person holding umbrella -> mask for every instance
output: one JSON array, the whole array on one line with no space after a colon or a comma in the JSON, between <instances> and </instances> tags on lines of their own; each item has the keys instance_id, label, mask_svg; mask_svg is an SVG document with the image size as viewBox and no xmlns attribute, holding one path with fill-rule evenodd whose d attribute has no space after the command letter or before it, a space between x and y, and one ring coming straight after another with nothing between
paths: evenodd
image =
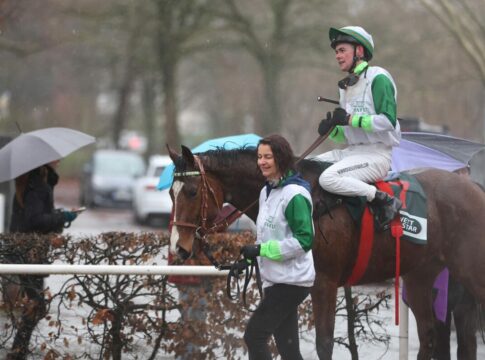
<instances>
[{"instance_id":1,"label":"person holding umbrella","mask_svg":"<svg viewBox=\"0 0 485 360\"><path fill-rule=\"evenodd\" d=\"M57 211L54 206L54 199L53 192L59 178L55 170L60 159L83 146L94 142L94 138L78 131L64 128L49 128L22 134L0 149L0 181L15 179L15 194L13 198L13 208L10 227L10 231L15 239L15 233L40 234L60 233L66 227L77 217L77 212L68 210ZM45 316L46 306L44 295L44 277L32 275L21 275L18 279L19 290L29 299L28 306L23 306L21 317L17 324L17 329L13 342L12 348L7 356L9 360L16 360L25 359L29 352L29 344L32 333L38 322ZM29 256L40 257L30 254L30 249L26 254L21 251L14 251L5 258L12 263L26 263L30 262ZM43 250L33 248L35 254Z\"/></svg>"},{"instance_id":2,"label":"person holding umbrella","mask_svg":"<svg viewBox=\"0 0 485 360\"><path fill-rule=\"evenodd\" d=\"M54 188L58 181L59 177L55 170L60 161L56 160L15 178L15 194L13 198L13 207L10 228L10 233L35 233L40 234L61 233L64 227L69 225L77 216L76 212L64 210L58 212L54 206ZM27 354L31 335L38 321L45 316L46 306L44 296L44 276L22 275L18 277L19 289L30 301L33 307L24 307L11 350L9 354L9 359L23 359ZM23 254L11 254L8 258L13 263L28 263Z\"/></svg>"},{"instance_id":3,"label":"person holding umbrella","mask_svg":"<svg viewBox=\"0 0 485 360\"><path fill-rule=\"evenodd\" d=\"M55 170L60 160L56 160L33 170L15 179L15 195L13 199L13 208L10 228L10 232L15 233L15 232L26 233L32 232L45 234L53 232L58 233L62 232L63 228L75 220L77 216L76 212L64 210L60 211L56 211L54 205L54 187L57 185L59 177Z\"/></svg>"}]
</instances>

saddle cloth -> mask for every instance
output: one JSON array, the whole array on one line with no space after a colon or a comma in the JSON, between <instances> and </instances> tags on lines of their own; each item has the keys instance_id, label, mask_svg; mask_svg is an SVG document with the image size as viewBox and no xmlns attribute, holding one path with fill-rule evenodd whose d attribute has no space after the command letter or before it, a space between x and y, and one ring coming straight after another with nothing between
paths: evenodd
<instances>
[{"instance_id":1,"label":"saddle cloth","mask_svg":"<svg viewBox=\"0 0 485 360\"><path fill-rule=\"evenodd\" d=\"M392 195L399 198L403 204L400 213L400 218L403 229L403 239L418 244L426 245L427 239L427 211L426 196L421 185L414 176L405 172L400 173L393 173L385 179L375 184L381 191L387 191L389 186L392 191ZM352 217L358 224L362 224L364 211L367 204L364 197L358 198L346 198L344 201Z\"/></svg>"}]
</instances>

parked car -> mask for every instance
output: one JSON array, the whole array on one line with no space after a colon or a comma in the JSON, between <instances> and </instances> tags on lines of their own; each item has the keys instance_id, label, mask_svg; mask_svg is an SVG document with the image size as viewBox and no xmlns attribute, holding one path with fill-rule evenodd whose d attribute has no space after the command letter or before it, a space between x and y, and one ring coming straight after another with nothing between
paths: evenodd
<instances>
[{"instance_id":1,"label":"parked car","mask_svg":"<svg viewBox=\"0 0 485 360\"><path fill-rule=\"evenodd\" d=\"M118 150L97 150L93 154L89 161L84 165L80 193L80 204L91 207L97 206L106 207L131 207L132 203L132 192L133 184L137 178L143 175L145 171L145 163L141 155L130 151Z\"/></svg>"},{"instance_id":2,"label":"parked car","mask_svg":"<svg viewBox=\"0 0 485 360\"><path fill-rule=\"evenodd\" d=\"M247 216L244 214L233 223L232 223L228 229L228 231L233 232L252 231L255 235L256 233L256 226L254 222Z\"/></svg>"},{"instance_id":3,"label":"parked car","mask_svg":"<svg viewBox=\"0 0 485 360\"><path fill-rule=\"evenodd\" d=\"M169 189L160 191L156 188L159 182L160 175L167 165L173 163L169 156L155 155L150 157L147 169L146 174L135 181L133 188L133 210L136 221L142 224L147 223L155 219L162 220L162 226L167 226L169 221L170 215L172 208L172 201L169 194Z\"/></svg>"}]
</instances>

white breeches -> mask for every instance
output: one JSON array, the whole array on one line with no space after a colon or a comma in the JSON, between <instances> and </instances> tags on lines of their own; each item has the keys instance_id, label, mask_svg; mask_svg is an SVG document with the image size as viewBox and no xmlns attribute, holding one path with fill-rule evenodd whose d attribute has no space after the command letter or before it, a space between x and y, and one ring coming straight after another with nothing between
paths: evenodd
<instances>
[{"instance_id":1,"label":"white breeches","mask_svg":"<svg viewBox=\"0 0 485 360\"><path fill-rule=\"evenodd\" d=\"M392 147L382 144L367 144L365 145L354 145L342 150L333 150L317 156L318 160L334 163L321 174L319 178L319 184L325 190L332 193L345 196L365 196L369 202L375 198L376 188L369 184L386 177L391 166L391 157Z\"/></svg>"}]
</instances>

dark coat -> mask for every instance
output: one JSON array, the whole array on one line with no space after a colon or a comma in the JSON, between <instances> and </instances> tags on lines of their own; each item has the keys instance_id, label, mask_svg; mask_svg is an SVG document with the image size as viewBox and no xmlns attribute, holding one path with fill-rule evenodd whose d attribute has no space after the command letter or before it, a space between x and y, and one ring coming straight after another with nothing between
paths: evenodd
<instances>
[{"instance_id":1,"label":"dark coat","mask_svg":"<svg viewBox=\"0 0 485 360\"><path fill-rule=\"evenodd\" d=\"M47 181L42 177L40 168L31 171L29 177L23 198L24 204L22 208L14 196L12 215L10 228L10 232L19 232L26 233L33 232L40 233L61 232L64 224L64 217L62 213L55 211L54 207L53 190L58 180L58 176L52 168L45 166L48 172Z\"/></svg>"}]
</instances>

